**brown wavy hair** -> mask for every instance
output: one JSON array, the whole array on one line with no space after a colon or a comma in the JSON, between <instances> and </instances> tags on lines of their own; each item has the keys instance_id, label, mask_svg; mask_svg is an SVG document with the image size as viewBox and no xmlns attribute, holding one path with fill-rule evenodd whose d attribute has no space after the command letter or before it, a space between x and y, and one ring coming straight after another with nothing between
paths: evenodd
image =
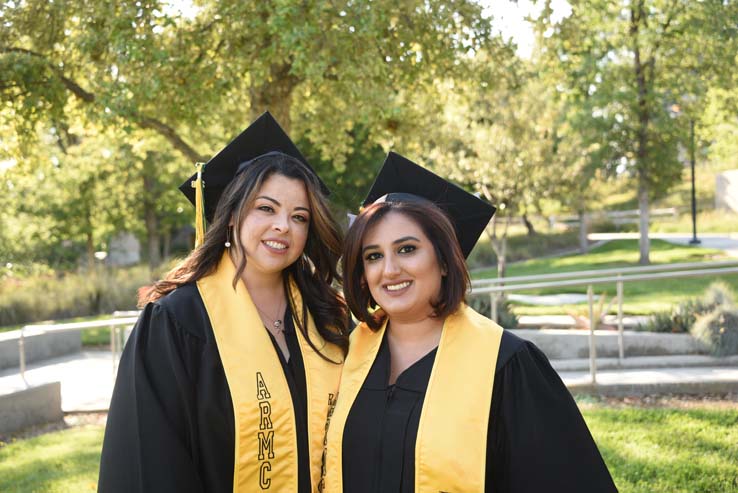
<instances>
[{"instance_id":1,"label":"brown wavy hair","mask_svg":"<svg viewBox=\"0 0 738 493\"><path fill-rule=\"evenodd\" d=\"M254 160L234 177L224 191L217 206L212 223L208 228L202 244L194 250L176 267L161 280L139 295L139 306L157 300L182 285L194 282L215 271L223 254L229 231L231 217L236 227L232 238L238 238L238 229L264 182L273 175L277 174L301 181L305 186L311 213L307 241L302 255L282 273L284 288L294 314L289 278L293 278L303 299L303 313L296 318L298 328L314 350L327 359L313 343L304 323L309 309L319 333L326 341L338 345L346 355L348 348L348 328L349 316L345 301L333 284L340 284L337 266L342 250L343 238L340 228L330 213L327 202L315 173L299 160L285 154L271 153ZM246 266L246 256L244 248L238 241L232 241L232 248L240 248L240 259L233 282L234 288Z\"/></svg>"},{"instance_id":2,"label":"brown wavy hair","mask_svg":"<svg viewBox=\"0 0 738 493\"><path fill-rule=\"evenodd\" d=\"M355 316L375 331L380 328L386 316L383 310L372 311L377 305L370 292L365 280L362 246L367 231L389 213L393 212L401 214L418 224L433 245L437 260L447 273L442 278L439 298L431 302L434 318L444 319L457 310L465 298L466 293L470 286L470 279L463 254L452 223L444 211L430 201L419 199L417 201L395 202L388 201L375 203L365 208L357 217L346 235L344 255L342 259L343 282L347 304Z\"/></svg>"}]
</instances>

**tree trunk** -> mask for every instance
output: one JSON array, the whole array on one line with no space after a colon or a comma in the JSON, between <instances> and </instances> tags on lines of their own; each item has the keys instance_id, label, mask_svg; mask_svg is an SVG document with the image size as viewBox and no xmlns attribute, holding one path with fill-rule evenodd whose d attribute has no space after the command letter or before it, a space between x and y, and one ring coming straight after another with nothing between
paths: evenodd
<instances>
[{"instance_id":1,"label":"tree trunk","mask_svg":"<svg viewBox=\"0 0 738 493\"><path fill-rule=\"evenodd\" d=\"M649 257L650 251L649 226L649 202L648 189L643 178L639 178L638 196L639 210L639 249L640 251L639 264L646 265L650 263Z\"/></svg>"},{"instance_id":2,"label":"tree trunk","mask_svg":"<svg viewBox=\"0 0 738 493\"><path fill-rule=\"evenodd\" d=\"M493 231L490 237L490 242L497 257L497 277L502 278L506 277L506 262L507 236L508 230L511 220L510 216L506 217L505 227L502 235L498 237L496 233L496 218L493 218ZM502 287L504 284L500 284Z\"/></svg>"},{"instance_id":3,"label":"tree trunk","mask_svg":"<svg viewBox=\"0 0 738 493\"><path fill-rule=\"evenodd\" d=\"M587 237L589 229L589 215L583 210L578 211L579 221L579 249L580 253L586 253L589 249Z\"/></svg>"},{"instance_id":4,"label":"tree trunk","mask_svg":"<svg viewBox=\"0 0 738 493\"><path fill-rule=\"evenodd\" d=\"M158 219L155 206L157 198L156 187L156 177L151 165L155 160L151 152L144 160L143 181L143 197L144 219L146 229L147 243L147 255L149 267L153 271L161 262L158 223Z\"/></svg>"},{"instance_id":5,"label":"tree trunk","mask_svg":"<svg viewBox=\"0 0 738 493\"><path fill-rule=\"evenodd\" d=\"M170 257L171 249L171 232L167 231L161 235L162 251L162 259L166 260Z\"/></svg>"},{"instance_id":6,"label":"tree trunk","mask_svg":"<svg viewBox=\"0 0 738 493\"><path fill-rule=\"evenodd\" d=\"M161 262L159 236L157 230L158 220L154 211L153 208L148 208L145 212L145 222L147 234L147 244L149 269L154 270Z\"/></svg>"},{"instance_id":7,"label":"tree trunk","mask_svg":"<svg viewBox=\"0 0 738 493\"><path fill-rule=\"evenodd\" d=\"M521 218L527 230L527 234L528 236L532 236L536 235L536 231L533 225L529 220L527 217L527 214L522 214Z\"/></svg>"},{"instance_id":8,"label":"tree trunk","mask_svg":"<svg viewBox=\"0 0 738 493\"><path fill-rule=\"evenodd\" d=\"M637 87L638 117L638 125L636 131L637 139L635 153L636 165L638 172L639 233L640 231L639 244L640 254L639 263L643 265L649 264L650 241L648 236L649 222L648 138L648 128L650 121L650 113L648 103L648 96L653 79L648 80L646 72L646 66L650 67L653 72L654 58L642 63L639 36L641 22L646 22L646 12L643 0L641 0L631 6L631 24L629 32L632 42L634 60L634 73Z\"/></svg>"},{"instance_id":9,"label":"tree trunk","mask_svg":"<svg viewBox=\"0 0 738 493\"><path fill-rule=\"evenodd\" d=\"M502 278L506 277L506 257L507 237L502 237L499 241L499 250L501 253L497 255L497 270L498 278Z\"/></svg>"},{"instance_id":10,"label":"tree trunk","mask_svg":"<svg viewBox=\"0 0 738 493\"><path fill-rule=\"evenodd\" d=\"M89 228L86 233L86 254L87 260L86 260L88 271L91 272L94 270L95 256L95 248L94 241L91 224L89 224ZM90 222L88 217L88 223Z\"/></svg>"},{"instance_id":11,"label":"tree trunk","mask_svg":"<svg viewBox=\"0 0 738 493\"><path fill-rule=\"evenodd\" d=\"M271 66L271 76L269 81L259 85L255 85L250 88L251 107L250 112L251 120L254 120L264 112L269 111L279 123L286 132L289 133L291 124L290 114L292 99L292 93L298 81L295 77L290 74L291 65L287 64Z\"/></svg>"}]
</instances>

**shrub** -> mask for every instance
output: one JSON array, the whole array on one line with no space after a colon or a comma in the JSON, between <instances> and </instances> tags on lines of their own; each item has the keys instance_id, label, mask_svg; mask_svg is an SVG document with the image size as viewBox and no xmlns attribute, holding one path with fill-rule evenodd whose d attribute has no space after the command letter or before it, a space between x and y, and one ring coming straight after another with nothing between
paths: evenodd
<instances>
[{"instance_id":1,"label":"shrub","mask_svg":"<svg viewBox=\"0 0 738 493\"><path fill-rule=\"evenodd\" d=\"M735 306L735 296L729 286L725 282L717 281L709 286L702 298L685 300L677 305L670 311L656 312L647 323L638 326L638 330L654 332L683 333L689 332L699 318L721 307L730 308Z\"/></svg>"},{"instance_id":2,"label":"shrub","mask_svg":"<svg viewBox=\"0 0 738 493\"><path fill-rule=\"evenodd\" d=\"M135 309L137 288L150 282L150 274L146 267L133 267L133 268L113 270L103 269L85 273L69 273L55 276L47 274L24 278L10 277L4 279L0 285L0 326L19 325L54 319L60 319L109 313L115 310Z\"/></svg>"},{"instance_id":3,"label":"shrub","mask_svg":"<svg viewBox=\"0 0 738 493\"><path fill-rule=\"evenodd\" d=\"M738 310L724 306L720 306L704 316L699 317L691 331L692 335L703 342L709 347L712 354L716 356L721 356L734 355L738 354Z\"/></svg>"},{"instance_id":4,"label":"shrub","mask_svg":"<svg viewBox=\"0 0 738 493\"><path fill-rule=\"evenodd\" d=\"M731 307L735 307L735 295L729 285L722 281L717 281L710 284L706 291L702 302L711 309L720 306Z\"/></svg>"},{"instance_id":5,"label":"shrub","mask_svg":"<svg viewBox=\"0 0 738 493\"><path fill-rule=\"evenodd\" d=\"M505 298L501 299L497 298L497 323L505 329L515 329L518 325L518 317L513 311L511 303ZM489 296L474 296L469 301L469 306L479 313L491 318L491 302Z\"/></svg>"}]
</instances>

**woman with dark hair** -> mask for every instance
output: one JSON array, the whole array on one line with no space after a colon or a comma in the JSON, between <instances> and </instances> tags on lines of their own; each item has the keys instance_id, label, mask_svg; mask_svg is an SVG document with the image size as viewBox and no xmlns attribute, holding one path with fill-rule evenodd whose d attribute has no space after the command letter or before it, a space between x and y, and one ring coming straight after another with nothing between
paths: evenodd
<instances>
[{"instance_id":1,"label":"woman with dark hair","mask_svg":"<svg viewBox=\"0 0 738 493\"><path fill-rule=\"evenodd\" d=\"M323 492L378 493L466 493L613 492L617 490L575 403L544 355L532 344L512 334L463 304L470 278L464 261L494 212L493 207L400 156L390 153L361 211L348 232L342 265L347 304L361 323L354 330L343 371L337 404L330 414Z\"/></svg>"},{"instance_id":2,"label":"woman with dark hair","mask_svg":"<svg viewBox=\"0 0 738 493\"><path fill-rule=\"evenodd\" d=\"M343 238L327 207L323 184L276 122L267 112L204 166L204 170L182 188L211 224L201 243L179 266L142 296L143 311L123 352L106 428L99 479L99 492L112 492L215 492L288 491L310 493L319 482L327 413L334 400L347 347L348 311L341 295L332 287Z\"/></svg>"}]
</instances>

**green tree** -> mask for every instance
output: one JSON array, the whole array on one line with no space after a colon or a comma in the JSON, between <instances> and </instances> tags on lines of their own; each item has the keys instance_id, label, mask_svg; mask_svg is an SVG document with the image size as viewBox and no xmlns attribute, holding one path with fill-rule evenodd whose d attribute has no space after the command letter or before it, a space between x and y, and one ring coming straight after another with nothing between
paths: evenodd
<instances>
[{"instance_id":1,"label":"green tree","mask_svg":"<svg viewBox=\"0 0 738 493\"><path fill-rule=\"evenodd\" d=\"M481 77L471 79L465 84L455 83L446 93L443 122L439 123L441 129L428 145L427 155L430 162L443 174L477 192L499 208L488 231L498 260L498 276L504 277L506 269L507 239L508 228L512 220L542 210L546 201L557 200L556 192L569 164L566 159L557 155L559 116L561 109L552 91L526 61L507 56L505 68L506 78L500 78L492 62L502 58L481 53L474 59Z\"/></svg>"},{"instance_id":2,"label":"green tree","mask_svg":"<svg viewBox=\"0 0 738 493\"><path fill-rule=\"evenodd\" d=\"M362 167L373 161L378 148L411 141L406 137L418 130L411 122L424 111L413 102L422 94L434 92L437 79L466 79L471 55L489 40L489 23L474 0L389 2L239 2L231 0L196 1L191 15L180 14L164 1L93 2L86 0L28 0L0 3L0 135L13 137L0 150L0 161L11 159L25 163L11 172L17 182L19 172L32 174L43 165L34 161L33 148L43 149L50 138L73 156L75 146L87 146L88 134L113 132L116 140L105 145L120 160L101 177L90 168L90 173L123 200L122 215L111 209L100 215L96 242L102 241L103 230L115 227L147 232L149 258L156 260L156 228L170 228L177 220L168 219L173 212L159 206L166 195L162 187L187 175L186 164L205 160L263 110L270 109L326 173L331 187L343 191L363 185L371 171ZM125 197L137 197L143 211L138 214ZM73 187L78 181L59 181L63 187ZM78 228L82 219L67 217ZM141 222L136 229L130 218ZM126 195L118 189L126 183Z\"/></svg>"},{"instance_id":3,"label":"green tree","mask_svg":"<svg viewBox=\"0 0 738 493\"><path fill-rule=\"evenodd\" d=\"M481 14L481 7L471 0L454 1L360 2L239 2L226 0L199 2L196 16L189 18L170 12L162 2L105 2L29 0L21 3L6 2L0 11L4 25L0 41L0 98L14 113L13 123L22 135L34 135L34 122L68 118L70 102L93 120L157 132L192 162L204 159L207 149L223 143L222 134L231 135L265 109L270 109L289 131L295 119L295 130L319 147L325 158L342 159L351 149L352 132L358 122L381 133L392 128L392 121L402 114L402 101L396 99L399 92L418 90L438 76L463 75L464 55L484 43L489 35L489 23ZM198 151L193 142L206 142Z\"/></svg>"},{"instance_id":4,"label":"green tree","mask_svg":"<svg viewBox=\"0 0 738 493\"><path fill-rule=\"evenodd\" d=\"M734 2L692 2L685 0L641 0L613 2L603 0L571 1L572 14L556 24L551 19L552 11L548 2L536 24L542 42L541 56L548 59L548 65L557 64L565 75L560 82L569 99L581 108L575 120L589 142L599 142L593 149L592 157L611 173L629 172L635 177L640 215L640 263L648 263L650 246L648 237L650 201L663 194L678 180L681 170L677 157L677 142L687 142L688 125L686 121L673 118L669 110L673 104L679 104L685 96L692 102L690 110L695 116L700 110L704 95L711 84L718 83L726 64L726 52L732 61L735 51L735 19L738 15L738 5Z\"/></svg>"}]
</instances>

